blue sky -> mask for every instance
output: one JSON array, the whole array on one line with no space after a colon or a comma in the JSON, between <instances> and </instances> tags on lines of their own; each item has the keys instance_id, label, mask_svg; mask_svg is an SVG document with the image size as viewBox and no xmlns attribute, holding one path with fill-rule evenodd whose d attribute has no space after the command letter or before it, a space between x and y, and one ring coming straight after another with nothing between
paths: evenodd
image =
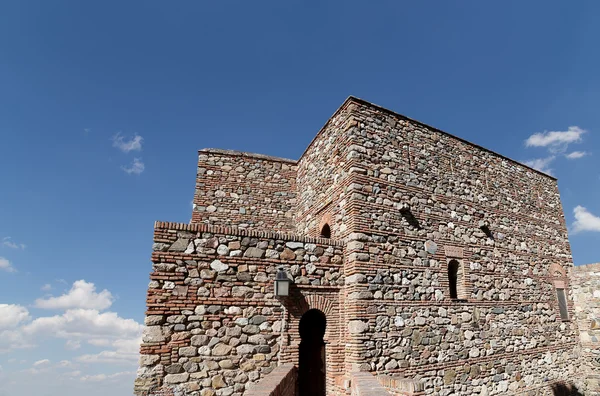
<instances>
[{"instance_id":1,"label":"blue sky","mask_svg":"<svg viewBox=\"0 0 600 396\"><path fill-rule=\"evenodd\" d=\"M298 158L318 130L348 95L355 95L434 126L515 159L548 170L558 178L576 265L600 261L596 248L600 239L600 115L600 57L598 49L600 3L590 2L412 2L382 1L375 5L357 1L331 2L141 2L13 1L0 3L0 165L2 172L0 195L0 318L0 394L81 395L130 394L136 366L137 341L143 320L154 220L189 222L198 148L217 147Z\"/></svg>"}]
</instances>

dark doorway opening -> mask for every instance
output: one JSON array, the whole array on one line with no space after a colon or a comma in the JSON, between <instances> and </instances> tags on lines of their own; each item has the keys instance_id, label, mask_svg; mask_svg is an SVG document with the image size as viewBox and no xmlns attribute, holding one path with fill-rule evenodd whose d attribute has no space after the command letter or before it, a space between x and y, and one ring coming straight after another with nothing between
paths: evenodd
<instances>
[{"instance_id":1,"label":"dark doorway opening","mask_svg":"<svg viewBox=\"0 0 600 396\"><path fill-rule=\"evenodd\" d=\"M458 299L458 292L457 288L458 276L459 263L455 260L451 260L448 265L448 277L449 283L450 299Z\"/></svg>"},{"instance_id":2,"label":"dark doorway opening","mask_svg":"<svg viewBox=\"0 0 600 396\"><path fill-rule=\"evenodd\" d=\"M326 325L326 318L323 312L317 309L309 309L301 318L299 325L299 331L301 339L299 348L298 387L300 396L325 396L325 365L326 361L325 356L325 346L323 338L325 333Z\"/></svg>"},{"instance_id":3,"label":"dark doorway opening","mask_svg":"<svg viewBox=\"0 0 600 396\"><path fill-rule=\"evenodd\" d=\"M323 238L331 238L331 230L329 225L328 224L324 224L321 230L320 236Z\"/></svg>"}]
</instances>

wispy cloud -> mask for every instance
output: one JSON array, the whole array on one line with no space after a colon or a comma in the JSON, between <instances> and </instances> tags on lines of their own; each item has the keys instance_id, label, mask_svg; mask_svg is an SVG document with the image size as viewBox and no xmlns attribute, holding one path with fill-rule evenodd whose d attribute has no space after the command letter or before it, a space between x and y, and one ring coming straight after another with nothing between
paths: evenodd
<instances>
[{"instance_id":1,"label":"wispy cloud","mask_svg":"<svg viewBox=\"0 0 600 396\"><path fill-rule=\"evenodd\" d=\"M33 363L34 368L35 367L49 364L50 362L50 360L48 359L42 359L44 360L39 360Z\"/></svg>"},{"instance_id":2,"label":"wispy cloud","mask_svg":"<svg viewBox=\"0 0 600 396\"><path fill-rule=\"evenodd\" d=\"M81 346L81 342L77 340L67 340L67 341L65 344L65 348L68 350L75 350L80 348Z\"/></svg>"},{"instance_id":3,"label":"wispy cloud","mask_svg":"<svg viewBox=\"0 0 600 396\"><path fill-rule=\"evenodd\" d=\"M2 240L2 245L13 249L19 249L24 250L26 247L26 245L21 243L15 243L9 235L8 237L4 237Z\"/></svg>"},{"instance_id":4,"label":"wispy cloud","mask_svg":"<svg viewBox=\"0 0 600 396\"><path fill-rule=\"evenodd\" d=\"M133 174L137 175L141 174L144 170L145 166L141 159L135 157L131 165L127 166L122 166L121 169L128 174Z\"/></svg>"},{"instance_id":5,"label":"wispy cloud","mask_svg":"<svg viewBox=\"0 0 600 396\"><path fill-rule=\"evenodd\" d=\"M42 291L48 291L52 290L52 285L50 284L44 284L41 288Z\"/></svg>"},{"instance_id":6,"label":"wispy cloud","mask_svg":"<svg viewBox=\"0 0 600 396\"><path fill-rule=\"evenodd\" d=\"M588 155L588 153L583 151L575 151L565 155L566 158L569 159L578 159Z\"/></svg>"},{"instance_id":7,"label":"wispy cloud","mask_svg":"<svg viewBox=\"0 0 600 396\"><path fill-rule=\"evenodd\" d=\"M600 232L600 217L597 216L588 211L585 207L578 205L573 210L575 218L575 221L572 225L572 232L575 234L584 231Z\"/></svg>"},{"instance_id":8,"label":"wispy cloud","mask_svg":"<svg viewBox=\"0 0 600 396\"><path fill-rule=\"evenodd\" d=\"M548 156L550 157L529 160L524 162L524 164L530 167L540 171L549 175L552 175L552 169L548 166L554 161L555 157L556 156Z\"/></svg>"},{"instance_id":9,"label":"wispy cloud","mask_svg":"<svg viewBox=\"0 0 600 396\"><path fill-rule=\"evenodd\" d=\"M115 147L123 152L127 153L131 151L141 151L142 147L143 137L136 134L133 138L127 139L120 133L117 133L112 139L114 148Z\"/></svg>"},{"instance_id":10,"label":"wispy cloud","mask_svg":"<svg viewBox=\"0 0 600 396\"><path fill-rule=\"evenodd\" d=\"M86 375L81 377L80 380L84 382L98 382L117 379L117 378L125 376L127 377L136 375L134 371L130 371L126 372L120 372L108 375L104 374L90 375Z\"/></svg>"},{"instance_id":11,"label":"wispy cloud","mask_svg":"<svg viewBox=\"0 0 600 396\"><path fill-rule=\"evenodd\" d=\"M14 268L9 260L3 257L0 257L0 270L3 270L10 273L16 272L16 269Z\"/></svg>"},{"instance_id":12,"label":"wispy cloud","mask_svg":"<svg viewBox=\"0 0 600 396\"><path fill-rule=\"evenodd\" d=\"M525 141L526 147L546 147L551 153L560 153L565 151L569 144L580 142L582 139L582 135L587 132L587 131L577 126L571 126L565 131L549 131L533 134Z\"/></svg>"},{"instance_id":13,"label":"wispy cloud","mask_svg":"<svg viewBox=\"0 0 600 396\"><path fill-rule=\"evenodd\" d=\"M85 135L88 135L91 131L91 129L89 128L84 128L83 130Z\"/></svg>"}]
</instances>

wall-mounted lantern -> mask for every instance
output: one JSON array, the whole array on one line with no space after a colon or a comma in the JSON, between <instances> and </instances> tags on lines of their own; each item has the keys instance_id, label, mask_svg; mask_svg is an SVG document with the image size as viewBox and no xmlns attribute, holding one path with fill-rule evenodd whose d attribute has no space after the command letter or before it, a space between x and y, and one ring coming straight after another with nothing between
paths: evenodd
<instances>
[{"instance_id":1,"label":"wall-mounted lantern","mask_svg":"<svg viewBox=\"0 0 600 396\"><path fill-rule=\"evenodd\" d=\"M288 277L287 273L285 272L283 268L279 268L277 272L274 286L275 296L284 297L289 295L289 289L292 282Z\"/></svg>"}]
</instances>

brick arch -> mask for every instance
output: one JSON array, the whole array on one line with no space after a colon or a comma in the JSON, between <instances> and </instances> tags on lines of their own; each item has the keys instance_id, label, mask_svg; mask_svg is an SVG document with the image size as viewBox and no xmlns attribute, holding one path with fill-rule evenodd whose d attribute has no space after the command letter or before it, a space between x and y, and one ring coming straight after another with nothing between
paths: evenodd
<instances>
[{"instance_id":1,"label":"brick arch","mask_svg":"<svg viewBox=\"0 0 600 396\"><path fill-rule=\"evenodd\" d=\"M294 304L290 307L290 312L293 316L300 317L310 309L317 309L323 312L326 317L332 315L333 305L332 301L319 294L309 293L300 293L302 298L297 299Z\"/></svg>"},{"instance_id":2,"label":"brick arch","mask_svg":"<svg viewBox=\"0 0 600 396\"><path fill-rule=\"evenodd\" d=\"M327 299L321 295L317 294L309 294L305 297L308 307L302 314L303 314L310 309L318 309L323 312L326 316L330 316L332 312L332 305L331 300Z\"/></svg>"},{"instance_id":3,"label":"brick arch","mask_svg":"<svg viewBox=\"0 0 600 396\"><path fill-rule=\"evenodd\" d=\"M565 288L567 283L566 273L563 267L558 264L554 263L550 265L548 271L551 278L551 282L555 288Z\"/></svg>"},{"instance_id":4,"label":"brick arch","mask_svg":"<svg viewBox=\"0 0 600 396\"><path fill-rule=\"evenodd\" d=\"M548 271L549 271L549 275L552 277L557 277L566 278L566 273L564 269L558 264L554 263L552 264L551 264ZM557 276L557 272L561 274Z\"/></svg>"}]
</instances>

